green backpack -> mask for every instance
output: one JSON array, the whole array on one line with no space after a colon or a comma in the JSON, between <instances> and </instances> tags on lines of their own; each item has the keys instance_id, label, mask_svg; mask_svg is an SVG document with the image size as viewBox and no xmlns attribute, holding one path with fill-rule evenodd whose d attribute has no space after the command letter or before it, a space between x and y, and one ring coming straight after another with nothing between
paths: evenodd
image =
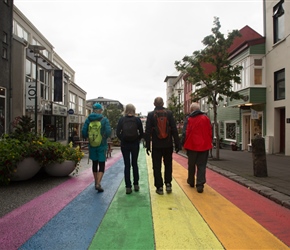
<instances>
[{"instance_id":1,"label":"green backpack","mask_svg":"<svg viewBox=\"0 0 290 250\"><path fill-rule=\"evenodd\" d=\"M101 146L100 145L102 140L101 129L101 122L99 121L94 121L90 122L88 131L89 141L90 146L95 147Z\"/></svg>"}]
</instances>

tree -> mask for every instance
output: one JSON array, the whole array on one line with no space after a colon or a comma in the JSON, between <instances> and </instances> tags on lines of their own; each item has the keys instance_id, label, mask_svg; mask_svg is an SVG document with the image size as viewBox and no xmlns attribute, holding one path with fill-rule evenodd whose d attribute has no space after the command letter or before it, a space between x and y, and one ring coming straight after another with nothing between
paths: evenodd
<instances>
[{"instance_id":1,"label":"tree","mask_svg":"<svg viewBox=\"0 0 290 250\"><path fill-rule=\"evenodd\" d=\"M103 113L108 119L110 123L110 125L112 129L112 131L115 131L117 127L118 122L122 115L122 110L119 109L118 106L111 104L105 109Z\"/></svg>"},{"instance_id":2,"label":"tree","mask_svg":"<svg viewBox=\"0 0 290 250\"><path fill-rule=\"evenodd\" d=\"M178 97L173 94L171 94L173 95L169 98L170 102L168 106L168 108L171 112L172 111L173 116L176 121L182 121L184 117L183 108L183 103L182 105L178 99Z\"/></svg>"},{"instance_id":3,"label":"tree","mask_svg":"<svg viewBox=\"0 0 290 250\"><path fill-rule=\"evenodd\" d=\"M216 158L219 159L219 150L220 146L219 129L217 119L217 107L220 101L223 101L225 96L231 99L239 99L243 97L238 92L234 92L232 88L232 83L241 83L240 72L242 70L242 66L236 65L232 66L229 56L229 50L235 39L241 35L238 30L234 30L228 33L227 39L220 31L221 26L218 17L214 17L214 26L212 29L212 34L205 37L202 42L205 46L204 50L194 51L192 56L186 56L180 61L175 61L175 66L178 71L185 73L185 78L187 82L192 84L197 87L192 96L193 101L197 101L203 98L207 98L207 103L212 105L213 110L216 139Z\"/></svg>"}]
</instances>

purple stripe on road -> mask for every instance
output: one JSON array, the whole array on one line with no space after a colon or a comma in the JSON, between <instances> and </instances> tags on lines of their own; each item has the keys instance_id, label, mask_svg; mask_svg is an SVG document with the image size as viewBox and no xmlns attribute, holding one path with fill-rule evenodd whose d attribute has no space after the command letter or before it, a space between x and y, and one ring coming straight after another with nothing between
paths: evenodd
<instances>
[{"instance_id":1,"label":"purple stripe on road","mask_svg":"<svg viewBox=\"0 0 290 250\"><path fill-rule=\"evenodd\" d=\"M93 176L90 168L80 173L76 178L72 178L47 192L34 199L1 218L0 221L0 243L1 249L17 249L31 237L53 217L86 188L93 182ZM108 159L106 163L106 170L121 158L121 153L112 158Z\"/></svg>"}]
</instances>

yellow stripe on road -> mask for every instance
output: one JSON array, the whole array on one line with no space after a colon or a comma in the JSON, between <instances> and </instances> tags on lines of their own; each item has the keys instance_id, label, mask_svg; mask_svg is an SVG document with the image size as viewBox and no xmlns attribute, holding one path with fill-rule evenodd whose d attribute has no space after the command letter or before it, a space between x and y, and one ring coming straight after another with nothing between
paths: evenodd
<instances>
[{"instance_id":1,"label":"yellow stripe on road","mask_svg":"<svg viewBox=\"0 0 290 250\"><path fill-rule=\"evenodd\" d=\"M186 169L175 161L173 163L173 177L186 194L187 196L213 231L223 245L227 249L289 249L285 244L278 239L253 219L233 204L207 185L205 185L204 193L201 194L197 193L196 189L191 188L186 182L187 178L187 169Z\"/></svg>"},{"instance_id":2,"label":"yellow stripe on road","mask_svg":"<svg viewBox=\"0 0 290 250\"><path fill-rule=\"evenodd\" d=\"M147 161L150 193L151 198L152 212L154 226L155 244L157 250L162 249L223 249L223 247L216 237L182 190L173 179L172 186L173 192L170 194L164 193L164 195L158 195L155 191L151 158L147 157Z\"/></svg>"}]
</instances>

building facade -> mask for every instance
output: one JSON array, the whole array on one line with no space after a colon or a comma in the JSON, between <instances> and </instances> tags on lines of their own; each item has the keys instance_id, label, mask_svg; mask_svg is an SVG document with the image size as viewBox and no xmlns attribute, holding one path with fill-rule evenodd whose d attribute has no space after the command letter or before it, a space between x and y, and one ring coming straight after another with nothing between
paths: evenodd
<instances>
[{"instance_id":1,"label":"building facade","mask_svg":"<svg viewBox=\"0 0 290 250\"><path fill-rule=\"evenodd\" d=\"M41 33L23 14L16 6L14 6L13 15L13 38L11 83L12 87L11 94L12 99L11 106L11 114L12 122L14 118L24 115L30 116L36 123L37 132L43 134L51 140L60 141L67 141L72 137L72 130L79 134L82 125L85 119L85 108L86 92L74 83L74 78L75 72L54 50L52 45Z\"/></svg>"},{"instance_id":2,"label":"building facade","mask_svg":"<svg viewBox=\"0 0 290 250\"><path fill-rule=\"evenodd\" d=\"M266 74L267 96L267 110L266 108L267 117L266 136L271 143L268 144L271 146L268 150L272 153L281 153L286 155L290 155L290 75L290 68L289 64L290 58L290 2L282 0L278 1L264 1L265 25L266 49Z\"/></svg>"},{"instance_id":3,"label":"building facade","mask_svg":"<svg viewBox=\"0 0 290 250\"><path fill-rule=\"evenodd\" d=\"M5 131L9 128L10 114L9 106L11 85L11 67L12 59L11 61L12 45L12 35L13 13L13 0L4 0L0 2L0 29L1 37L0 50L1 54L0 63L0 119L0 138Z\"/></svg>"}]
</instances>

